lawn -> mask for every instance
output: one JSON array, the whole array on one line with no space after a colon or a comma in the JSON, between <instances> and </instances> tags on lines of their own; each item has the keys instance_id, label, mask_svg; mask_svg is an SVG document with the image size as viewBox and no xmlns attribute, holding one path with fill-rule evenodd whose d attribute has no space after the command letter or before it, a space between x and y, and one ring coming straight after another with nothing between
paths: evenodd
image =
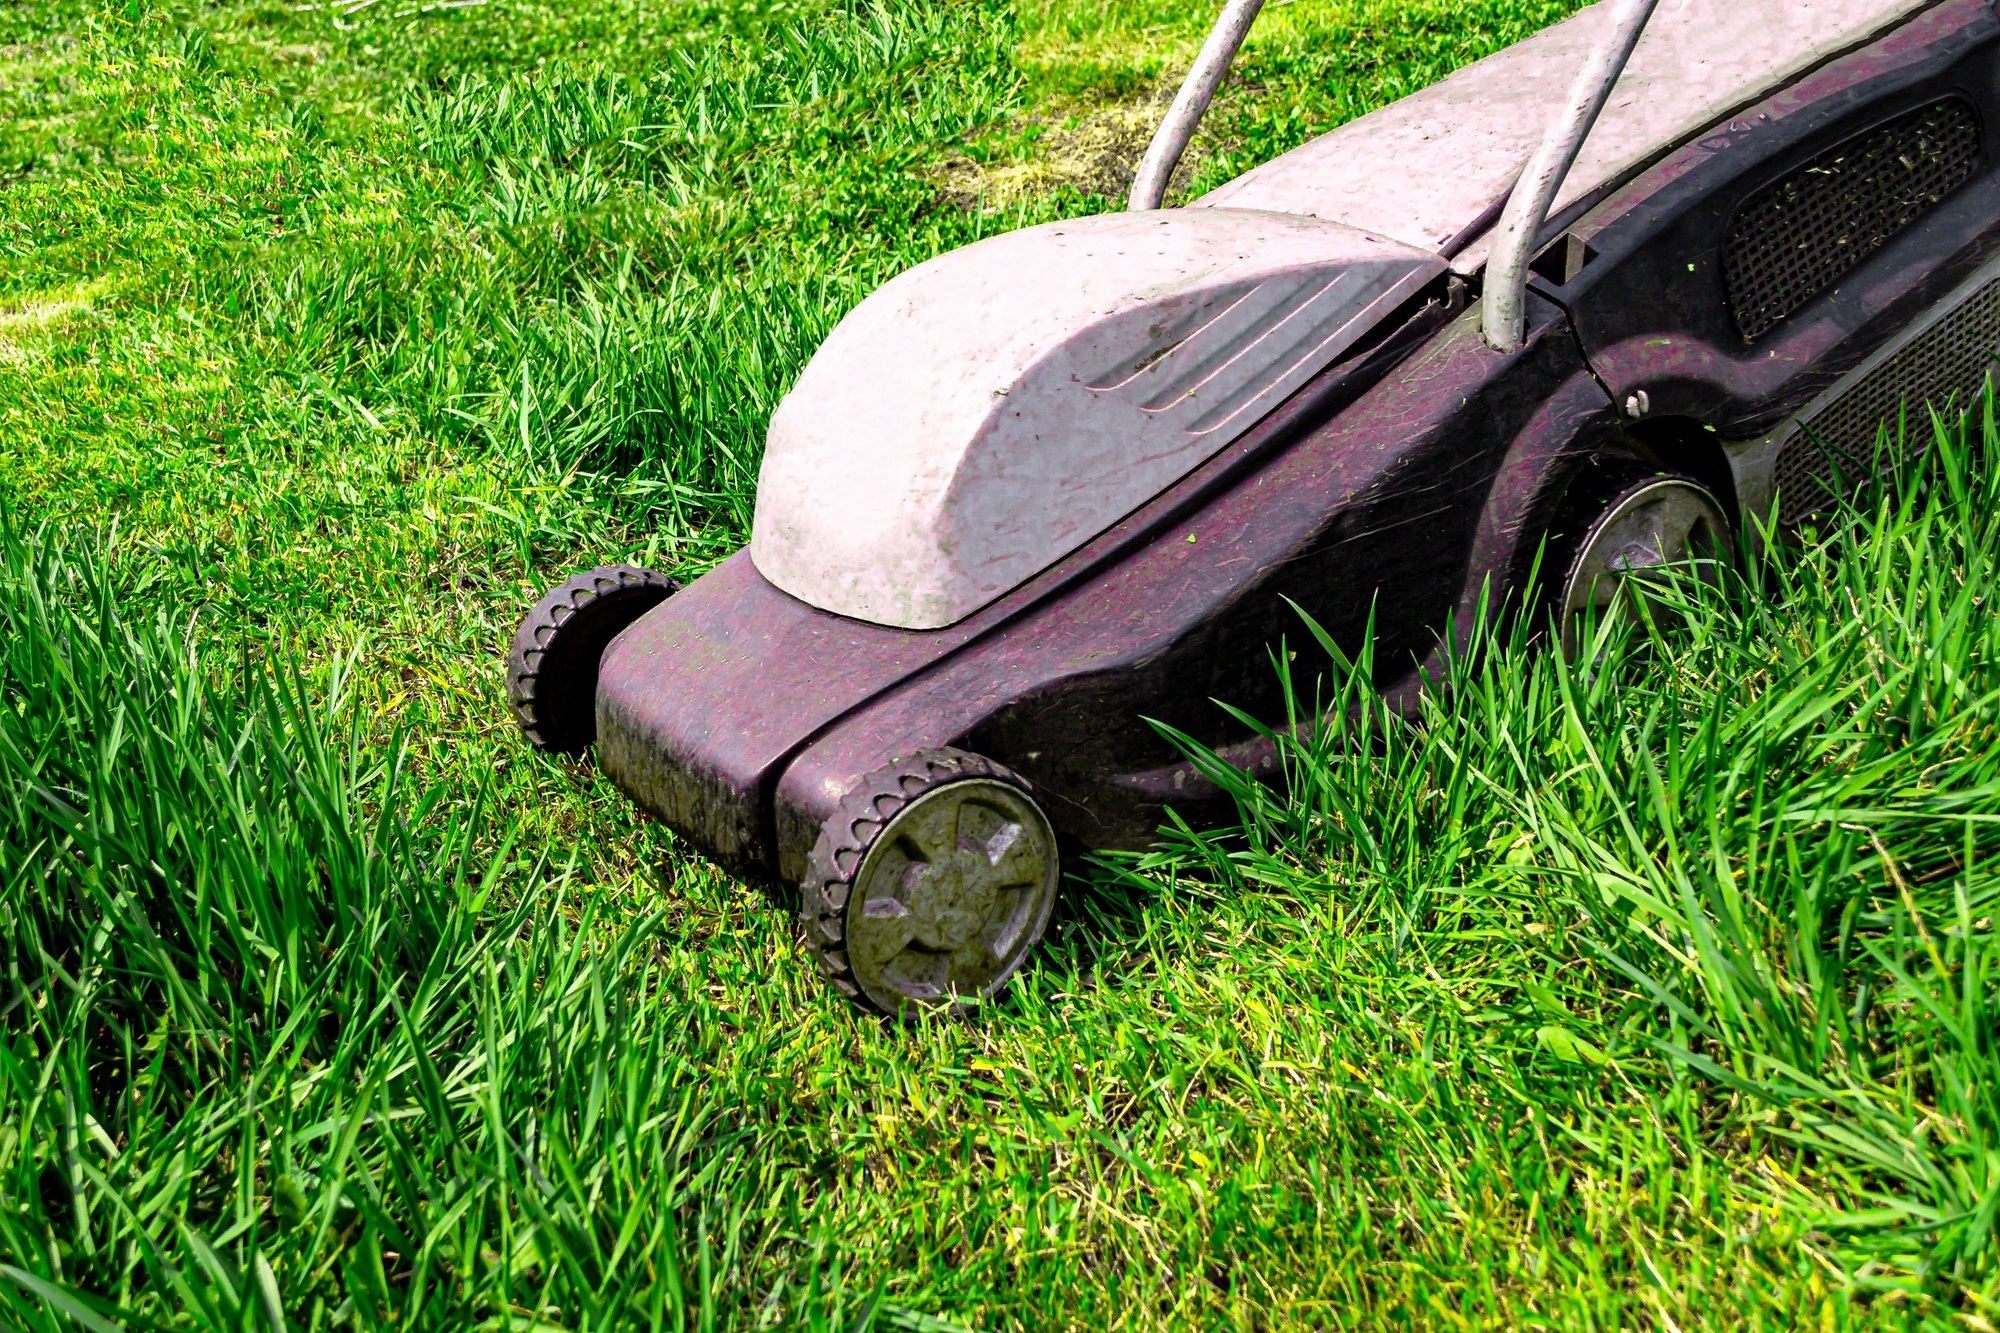
<instances>
[{"instance_id":1,"label":"lawn","mask_svg":"<svg viewBox=\"0 0 2000 1333\"><path fill-rule=\"evenodd\" d=\"M1688 614L1610 625L1588 672L1533 653L1504 625L1414 726L1366 706L1367 665L1326 653L1303 623L1286 661L1301 700L1353 700L1288 748L1285 788L1241 787L1242 827L1077 869L1040 960L980 1017L884 1027L819 988L784 906L642 821L591 767L532 754L504 717L500 656L520 610L568 571L623 559L696 575L745 540L764 420L819 339L876 282L930 255L1005 228L1110 206L1211 13L1147 0L320 0L9 0L0 15L0 927L0 1322L20 1328L1067 1329L1563 1326L1990 1329L2000 1322L2000 622L1990 613L2000 535L1992 412L1909 427L1939 440L1925 464L1738 576L1677 587ZM1295 0L1264 15L1175 188L1193 193L1562 16L1573 0Z\"/></svg>"}]
</instances>

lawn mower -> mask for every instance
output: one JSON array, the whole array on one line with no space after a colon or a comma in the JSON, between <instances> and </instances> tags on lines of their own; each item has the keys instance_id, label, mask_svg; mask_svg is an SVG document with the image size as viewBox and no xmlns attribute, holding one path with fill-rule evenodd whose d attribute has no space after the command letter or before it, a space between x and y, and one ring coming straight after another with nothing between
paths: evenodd
<instances>
[{"instance_id":1,"label":"lawn mower","mask_svg":"<svg viewBox=\"0 0 2000 1333\"><path fill-rule=\"evenodd\" d=\"M1282 707L1269 650L1306 615L1372 669L1389 704L1410 710L1489 605L1532 606L1554 633L1693 552L1733 549L1749 515L1795 528L1885 465L1881 422L1970 399L2000 354L2000 180L1984 126L2000 111L2000 19L1993 0L1606 0L1404 99L1344 125L1178 208L1160 208L1175 166L1261 3L1230 0L1140 164L1127 210L1028 227L931 259L884 284L838 323L770 420L749 545L686 586L631 566L592 570L555 588L527 615L509 659L509 699L531 742L555 753L585 750L629 797L729 869L798 887L804 938L827 981L864 1007L890 1014L973 1003L1000 991L1044 933L1068 855L1148 846L1170 810L1196 827L1227 819L1230 805L1163 726L1255 774L1275 772L1275 745L1215 702L1271 717Z\"/></svg>"}]
</instances>

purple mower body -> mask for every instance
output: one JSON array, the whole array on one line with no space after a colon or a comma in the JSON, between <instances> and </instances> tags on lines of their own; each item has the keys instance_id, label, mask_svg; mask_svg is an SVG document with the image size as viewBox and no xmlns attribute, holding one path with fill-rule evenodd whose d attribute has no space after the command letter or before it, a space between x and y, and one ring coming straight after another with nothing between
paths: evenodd
<instances>
[{"instance_id":1,"label":"purple mower body","mask_svg":"<svg viewBox=\"0 0 2000 1333\"><path fill-rule=\"evenodd\" d=\"M1878 425L1900 409L1967 401L2000 355L2000 161L1984 126L2000 112L2000 18L1990 0L1610 0L1175 209L1156 208L1165 179L1257 8L1232 0L1142 166L1131 210L1004 234L918 266L872 294L834 330L772 420L750 545L683 589L638 571L598 571L551 594L521 628L509 683L532 738L554 750L596 743L598 763L634 801L732 869L800 886L804 932L827 979L862 1004L889 1013L993 995L1041 935L1059 883L1058 849L1144 847L1171 807L1196 825L1228 815L1221 796L1147 719L1169 724L1252 771L1273 766L1272 748L1211 701L1272 717L1281 707L1267 649L1306 612L1351 652L1371 647L1380 689L1407 707L1486 601L1522 603L1539 552L1556 635L1629 577L1702 548L1726 549L1746 512L1796 524L1878 467Z\"/></svg>"}]
</instances>

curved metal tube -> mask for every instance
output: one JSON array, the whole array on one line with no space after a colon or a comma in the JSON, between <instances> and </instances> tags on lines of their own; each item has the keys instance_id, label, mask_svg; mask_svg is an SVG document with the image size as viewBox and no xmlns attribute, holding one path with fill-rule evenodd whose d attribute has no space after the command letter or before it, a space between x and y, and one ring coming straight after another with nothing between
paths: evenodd
<instances>
[{"instance_id":1,"label":"curved metal tube","mask_svg":"<svg viewBox=\"0 0 2000 1333\"><path fill-rule=\"evenodd\" d=\"M1143 157L1128 196L1128 209L1136 212L1160 208L1172 174L1229 67L1263 5L1264 0L1228 0Z\"/></svg>"},{"instance_id":2,"label":"curved metal tube","mask_svg":"<svg viewBox=\"0 0 2000 1333\"><path fill-rule=\"evenodd\" d=\"M1606 0L1612 10L1609 33L1575 79L1563 109L1527 163L1506 204L1488 258L1482 309L1482 328L1487 344L1504 353L1518 350L1524 340L1526 284L1534 241L1542 228L1563 181L1617 81L1659 0Z\"/></svg>"}]
</instances>

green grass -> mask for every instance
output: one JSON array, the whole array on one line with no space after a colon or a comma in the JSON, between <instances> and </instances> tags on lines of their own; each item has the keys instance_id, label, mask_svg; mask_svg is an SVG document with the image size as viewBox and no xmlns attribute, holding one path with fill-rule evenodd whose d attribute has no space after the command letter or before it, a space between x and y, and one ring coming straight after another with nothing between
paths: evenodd
<instances>
[{"instance_id":1,"label":"green grass","mask_svg":"<svg viewBox=\"0 0 2000 1333\"><path fill-rule=\"evenodd\" d=\"M502 718L499 651L525 601L569 569L619 558L695 574L742 541L764 418L825 330L883 276L996 229L1115 204L1118 159L1207 17L1143 0L863 4L495 0L477 7L30 0L0 9L0 827L0 1009L0 1318L17 1327L989 1328L1381 1326L1987 1327L2000 1322L2000 1117L1994 929L2000 636L1989 613L2000 525L1989 421L1856 516L1740 579L1681 587L1682 621L1611 629L1590 673L1501 637L1412 728L1362 705L1289 747L1286 792L1243 787L1244 828L1082 870L1040 963L983 1019L886 1030L819 991L784 912L639 819L592 769L532 756ZM1305 0L1267 13L1195 151L1183 188L1198 189L1560 16L1568 0ZM1367 666L1326 661L1303 625L1284 664L1302 700L1353 699Z\"/></svg>"}]
</instances>

